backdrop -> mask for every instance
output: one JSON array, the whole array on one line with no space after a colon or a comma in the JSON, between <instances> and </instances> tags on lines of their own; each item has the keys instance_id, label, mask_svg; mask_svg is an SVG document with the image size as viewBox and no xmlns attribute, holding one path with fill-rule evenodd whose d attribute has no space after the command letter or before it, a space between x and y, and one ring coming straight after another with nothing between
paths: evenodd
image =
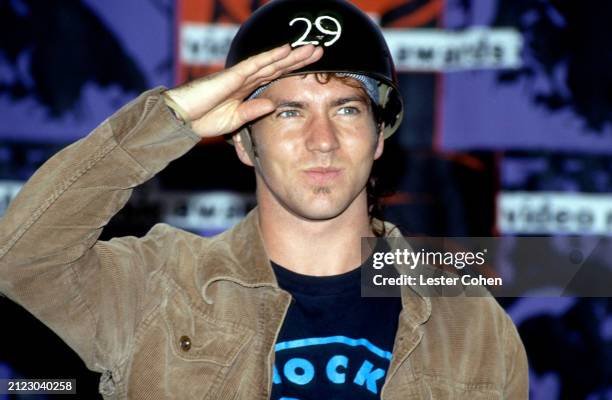
<instances>
[{"instance_id":1,"label":"backdrop","mask_svg":"<svg viewBox=\"0 0 612 400\"><path fill-rule=\"evenodd\" d=\"M406 115L400 130L390 140L376 168L383 185L396 191L385 199L385 216L409 234L440 236L545 236L607 243L600 267L602 280L611 283L612 191L612 20L612 3L605 0L562 1L528 0L363 0L353 1L382 26L398 68ZM158 85L170 86L219 70L237 26L265 1L249 0L5 0L0 2L0 214L34 170L59 149L84 135L138 93ZM604 297L530 296L499 299L517 325L529 354L532 399L612 399L612 301ZM102 240L119 235L143 235L155 222L163 221L206 236L226 230L254 206L252 172L238 162L230 146L215 140L203 143L137 190L127 205L104 230ZM97 398L97 379L64 343L20 307L0 297L0 377L76 378L79 398ZM546 252L559 251L552 245Z\"/></svg>"}]
</instances>

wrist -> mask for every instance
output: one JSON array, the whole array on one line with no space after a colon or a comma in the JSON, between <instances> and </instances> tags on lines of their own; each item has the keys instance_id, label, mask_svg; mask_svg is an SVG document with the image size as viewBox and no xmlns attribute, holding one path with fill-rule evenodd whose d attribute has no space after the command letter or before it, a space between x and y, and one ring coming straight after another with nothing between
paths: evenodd
<instances>
[{"instance_id":1,"label":"wrist","mask_svg":"<svg viewBox=\"0 0 612 400\"><path fill-rule=\"evenodd\" d=\"M161 95L163 100L173 113L177 119L178 119L186 125L191 128L191 120L188 114L182 106L170 95L168 90L161 93Z\"/></svg>"}]
</instances>

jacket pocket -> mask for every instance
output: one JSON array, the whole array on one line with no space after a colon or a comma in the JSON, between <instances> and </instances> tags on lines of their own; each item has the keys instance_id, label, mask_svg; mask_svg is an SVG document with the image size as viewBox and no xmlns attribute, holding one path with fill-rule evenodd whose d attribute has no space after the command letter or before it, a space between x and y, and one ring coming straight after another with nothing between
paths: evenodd
<instances>
[{"instance_id":1,"label":"jacket pocket","mask_svg":"<svg viewBox=\"0 0 612 400\"><path fill-rule=\"evenodd\" d=\"M457 382L452 380L434 376L424 376L421 382L421 399L452 399L459 400L463 399L468 400L501 400L503 397L500 390L495 388L493 385L485 383L469 383Z\"/></svg>"},{"instance_id":2,"label":"jacket pocket","mask_svg":"<svg viewBox=\"0 0 612 400\"><path fill-rule=\"evenodd\" d=\"M230 375L242 370L240 354L244 352L254 335L254 331L239 325L211 318L189 300L180 288L166 289L161 292L161 302L158 310L145 325L138 336L132 361L127 394L128 399L215 399Z\"/></svg>"},{"instance_id":3,"label":"jacket pocket","mask_svg":"<svg viewBox=\"0 0 612 400\"><path fill-rule=\"evenodd\" d=\"M162 304L162 315L168 331L172 351L177 357L186 361L204 361L226 367L233 365L238 354L243 349L253 336L252 330L236 324L211 318L191 304L185 295L176 290L166 295Z\"/></svg>"},{"instance_id":4,"label":"jacket pocket","mask_svg":"<svg viewBox=\"0 0 612 400\"><path fill-rule=\"evenodd\" d=\"M395 385L390 385L389 390L383 398L385 400L503 400L502 391L489 384L483 383L473 383L473 384L458 382L454 380L433 375L417 374L409 378L398 376L394 377Z\"/></svg>"}]
</instances>

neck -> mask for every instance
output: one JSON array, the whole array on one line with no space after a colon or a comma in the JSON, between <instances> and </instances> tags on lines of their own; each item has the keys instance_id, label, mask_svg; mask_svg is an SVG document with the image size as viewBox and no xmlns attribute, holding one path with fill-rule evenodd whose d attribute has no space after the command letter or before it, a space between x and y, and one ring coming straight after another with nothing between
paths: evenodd
<instances>
[{"instance_id":1,"label":"neck","mask_svg":"<svg viewBox=\"0 0 612 400\"><path fill-rule=\"evenodd\" d=\"M336 275L352 270L361 264L361 237L372 236L372 232L367 211L367 199L365 189L343 213L333 218L325 220L310 220L293 214L274 199L268 198L266 194L257 193L259 205L258 209L261 233L266 250L271 260L284 267L300 274L319 276Z\"/></svg>"}]
</instances>

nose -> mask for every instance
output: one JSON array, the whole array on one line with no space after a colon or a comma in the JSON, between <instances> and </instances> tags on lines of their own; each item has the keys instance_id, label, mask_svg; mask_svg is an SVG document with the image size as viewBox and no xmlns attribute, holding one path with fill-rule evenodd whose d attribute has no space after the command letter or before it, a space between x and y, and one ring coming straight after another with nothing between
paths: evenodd
<instances>
[{"instance_id":1,"label":"nose","mask_svg":"<svg viewBox=\"0 0 612 400\"><path fill-rule=\"evenodd\" d=\"M306 142L306 146L309 151L316 151L325 153L335 151L340 145L337 135L337 130L330 118L326 115L319 115L314 116L308 128L308 133Z\"/></svg>"}]
</instances>

